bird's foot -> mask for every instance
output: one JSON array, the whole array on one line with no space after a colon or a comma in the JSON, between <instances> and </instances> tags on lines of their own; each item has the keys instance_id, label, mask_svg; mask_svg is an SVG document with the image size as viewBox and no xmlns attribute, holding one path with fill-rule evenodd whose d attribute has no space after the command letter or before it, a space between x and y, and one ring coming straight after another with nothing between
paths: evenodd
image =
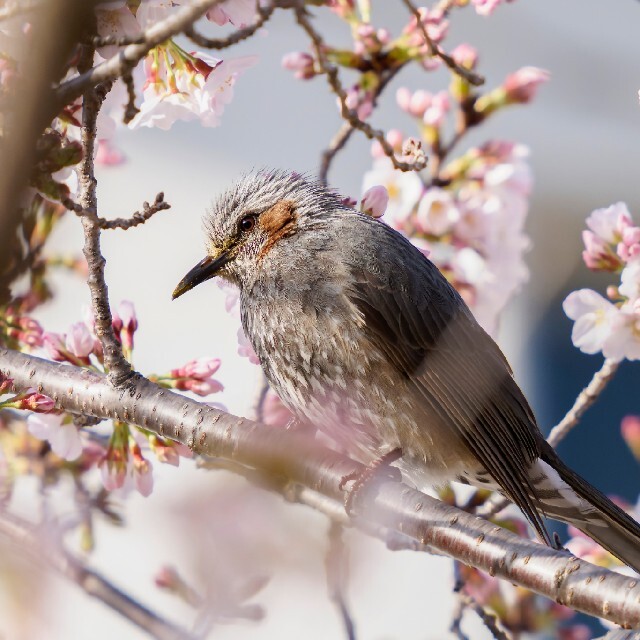
<instances>
[{"instance_id":1,"label":"bird's foot","mask_svg":"<svg viewBox=\"0 0 640 640\"><path fill-rule=\"evenodd\" d=\"M390 465L402 456L402 448L396 448L370 463L364 470L350 473L342 477L338 489L347 491L344 502L344 506L348 515L351 515L354 500L357 495L365 486L370 484L377 480L390 480L398 482L402 479L400 470ZM347 490L344 488L349 481L354 481L353 486Z\"/></svg>"}]
</instances>

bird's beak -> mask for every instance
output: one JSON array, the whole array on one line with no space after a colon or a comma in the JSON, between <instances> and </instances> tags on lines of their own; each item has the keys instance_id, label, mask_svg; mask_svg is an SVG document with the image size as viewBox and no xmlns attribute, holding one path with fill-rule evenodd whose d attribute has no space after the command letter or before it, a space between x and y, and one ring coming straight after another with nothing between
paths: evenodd
<instances>
[{"instance_id":1,"label":"bird's beak","mask_svg":"<svg viewBox=\"0 0 640 640\"><path fill-rule=\"evenodd\" d=\"M217 275L220 270L231 260L230 251L222 251L217 257L207 256L188 272L173 291L172 298L174 300L199 284Z\"/></svg>"}]
</instances>

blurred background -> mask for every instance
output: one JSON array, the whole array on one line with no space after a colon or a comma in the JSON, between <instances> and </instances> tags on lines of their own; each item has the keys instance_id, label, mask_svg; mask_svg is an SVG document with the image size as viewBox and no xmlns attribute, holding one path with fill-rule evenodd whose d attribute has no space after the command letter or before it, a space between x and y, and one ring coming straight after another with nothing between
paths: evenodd
<instances>
[{"instance_id":1,"label":"blurred background","mask_svg":"<svg viewBox=\"0 0 640 640\"><path fill-rule=\"evenodd\" d=\"M639 220L640 113L637 92L640 87L640 3L630 0L604 3L591 0L520 0L501 7L488 19L467 10L453 13L447 49L467 41L480 51L480 68L490 88L521 66L531 65L550 70L551 78L532 105L505 110L467 137L465 146L496 138L518 141L530 146L535 185L527 227L533 243L527 258L531 281L507 309L499 339L546 432L562 417L603 359L582 354L570 344L571 324L560 307L567 292L584 286L603 290L607 283L588 271L581 260L583 220L593 209L623 200ZM335 99L322 78L303 83L279 66L283 53L307 49L307 40L287 12L276 12L264 32L228 51L227 56L259 54L259 64L241 76L219 129L178 122L170 131L121 129L115 141L128 157L125 165L99 169L99 208L103 217L127 216L162 190L173 207L136 230L103 234L111 301L134 300L139 319L134 366L143 373L161 372L204 354L223 359L219 375L226 388L217 398L235 415L251 415L259 380L259 369L237 354L237 319L224 312L224 293L211 282L172 304L170 298L175 283L204 255L200 219L215 195L244 171L256 167L280 167L315 173L321 152L340 125ZM150 500L132 494L123 504L126 527L100 526L91 563L133 594L187 627L193 612L154 586L153 576L164 564L176 565L193 584L208 584L222 600L251 577L268 576L271 581L254 599L267 611L263 621L218 626L211 636L227 640L246 638L343 638L337 610L327 598L324 573L327 521L307 508L285 504L280 498L248 487L244 481L225 472L198 471L186 460L179 470L155 463L156 485ZM385 550L383 544L350 531L351 569L348 597L360 639L446 639L453 609L451 562L445 559ZM636 501L639 483L638 469L618 434L621 416L640 412L637 365L627 363L577 430L564 441L559 451L568 463L604 491ZM45 598L32 588L0 592L0 631L8 638L143 638L142 633L62 580L50 576ZM385 93L371 123L383 129L398 127L411 134L411 120L396 107L394 92L400 86L434 91L447 86L448 73L401 72ZM57 298L37 316L48 330L62 332L81 317L81 306L90 302L86 285L69 274L56 275ZM370 142L356 134L331 168L330 183L347 195L359 197L363 174L371 167ZM407 20L406 8L398 1L373 2L373 23L398 33ZM58 250L79 255L82 244L80 221L68 215L53 239ZM336 19L317 21L331 43L348 37ZM470 615L463 626L472 639L490 637ZM21 562L4 555L9 570L23 576ZM12 616L16 603L29 601L29 615ZM20 507L28 512L33 488L25 487Z\"/></svg>"}]
</instances>

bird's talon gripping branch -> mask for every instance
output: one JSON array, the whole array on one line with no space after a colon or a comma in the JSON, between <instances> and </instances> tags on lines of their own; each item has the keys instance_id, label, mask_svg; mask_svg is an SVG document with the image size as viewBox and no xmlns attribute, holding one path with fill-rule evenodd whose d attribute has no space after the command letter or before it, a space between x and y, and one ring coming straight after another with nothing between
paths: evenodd
<instances>
[{"instance_id":1,"label":"bird's talon gripping branch","mask_svg":"<svg viewBox=\"0 0 640 640\"><path fill-rule=\"evenodd\" d=\"M346 491L344 503L345 509L348 515L351 515L354 500L364 487L371 485L378 481L388 480L399 482L403 479L400 470L390 465L402 457L402 451L399 447L375 460L363 470L358 472L353 472L344 476L341 480L339 486L340 490ZM347 490L346 485L349 481L354 481L353 486Z\"/></svg>"}]
</instances>

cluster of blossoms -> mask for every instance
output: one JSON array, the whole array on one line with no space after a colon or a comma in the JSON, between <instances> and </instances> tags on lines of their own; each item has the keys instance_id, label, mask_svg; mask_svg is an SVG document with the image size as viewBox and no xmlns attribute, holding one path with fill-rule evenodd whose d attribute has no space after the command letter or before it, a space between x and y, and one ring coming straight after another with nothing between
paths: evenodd
<instances>
[{"instance_id":1,"label":"cluster of blossoms","mask_svg":"<svg viewBox=\"0 0 640 640\"><path fill-rule=\"evenodd\" d=\"M0 376L0 407L27 410L31 412L26 421L29 433L36 438L47 441L53 452L61 459L74 462L90 448L93 453L85 463L87 469L96 466L100 469L104 487L108 490L136 488L142 495L150 495L153 485L152 464L142 449L149 450L161 462L177 466L181 457L191 457L191 451L185 446L139 428L115 420L106 445L86 441L72 416L57 409L52 399L32 389L4 398L12 388L12 380ZM66 333L43 332L38 326L38 340L34 342L23 336L22 344L42 347L51 359L99 371L104 371L103 349L95 331L95 322L91 313L87 309L84 321L72 324ZM189 391L201 396L207 396L222 391L223 385L213 377L220 367L220 360L211 358L200 358L162 375L147 376L163 387ZM132 359L135 332L139 326L133 303L124 300L113 313L113 330L127 358ZM18 320L8 314L2 321L20 324ZM34 325L25 321L30 331L34 332Z\"/></svg>"},{"instance_id":2,"label":"cluster of blossoms","mask_svg":"<svg viewBox=\"0 0 640 640\"><path fill-rule=\"evenodd\" d=\"M569 294L563 304L564 311L574 322L572 337L574 345L584 352L590 354L602 352L605 357L617 360L627 359L632 360L640 359L640 227L635 225L625 203L616 203L609 207L593 211L586 221L588 229L583 232L584 249L583 258L586 266L592 270L609 272L619 275L619 282L608 287L606 291L607 299L592 289L580 289Z\"/></svg>"},{"instance_id":3,"label":"cluster of blossoms","mask_svg":"<svg viewBox=\"0 0 640 640\"><path fill-rule=\"evenodd\" d=\"M364 177L363 188L368 189L380 184L387 188L389 199L384 219L390 225L410 238L415 245L426 253L461 293L486 331L495 332L500 314L508 301L526 280L528 273L522 257L529 244L524 228L531 185L531 174L527 160L527 149L520 145L494 142L479 148L473 148L443 171L443 186L425 186L417 173L402 173L394 170L391 162L374 147L374 166ZM402 139L402 133L391 131L389 137L390 142Z\"/></svg>"}]
</instances>

